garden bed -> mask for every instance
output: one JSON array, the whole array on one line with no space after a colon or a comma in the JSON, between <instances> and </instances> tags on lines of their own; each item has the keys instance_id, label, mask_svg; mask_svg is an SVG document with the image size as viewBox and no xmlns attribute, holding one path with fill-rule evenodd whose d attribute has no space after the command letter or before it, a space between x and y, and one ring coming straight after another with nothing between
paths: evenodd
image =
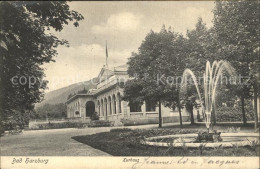
<instances>
[{"instance_id":1,"label":"garden bed","mask_svg":"<svg viewBox=\"0 0 260 169\"><path fill-rule=\"evenodd\" d=\"M150 137L167 135L184 134L198 133L198 129L185 129L176 128L172 129L140 129L136 130L122 129L113 130L109 132L98 133L93 135L71 137L75 140L101 150L115 156L255 156L259 155L259 146L250 146L240 147L222 148L224 147L210 148L203 147L195 148L189 148L185 146L179 147L178 148L169 146L170 147L155 147L147 145L143 145L144 138Z\"/></svg>"}]
</instances>

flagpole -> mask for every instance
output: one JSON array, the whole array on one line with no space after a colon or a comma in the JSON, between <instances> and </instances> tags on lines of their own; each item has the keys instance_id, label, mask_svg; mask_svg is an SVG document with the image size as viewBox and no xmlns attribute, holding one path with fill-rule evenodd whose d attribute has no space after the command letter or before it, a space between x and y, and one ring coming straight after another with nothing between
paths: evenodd
<instances>
[{"instance_id":1,"label":"flagpole","mask_svg":"<svg viewBox=\"0 0 260 169\"><path fill-rule=\"evenodd\" d=\"M106 41L106 67L108 67L108 54L107 43L107 39Z\"/></svg>"}]
</instances>

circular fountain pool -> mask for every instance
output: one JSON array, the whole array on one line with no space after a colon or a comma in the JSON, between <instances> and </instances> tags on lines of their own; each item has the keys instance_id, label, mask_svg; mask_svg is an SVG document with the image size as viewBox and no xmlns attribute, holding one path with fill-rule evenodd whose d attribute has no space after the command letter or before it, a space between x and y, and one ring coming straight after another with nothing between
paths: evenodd
<instances>
[{"instance_id":1,"label":"circular fountain pool","mask_svg":"<svg viewBox=\"0 0 260 169\"><path fill-rule=\"evenodd\" d=\"M217 142L197 143L195 142L197 135L198 134L186 134L170 135L153 137L145 138L145 140L143 144L154 146L167 147L172 146L177 147L181 147L185 145L187 147L192 147L194 148L202 146L210 148L222 146L223 147L227 147L240 146L238 147L250 145L253 143L258 143L259 145L259 134L257 133L223 133L222 132L221 137L223 139L221 142Z\"/></svg>"}]
</instances>

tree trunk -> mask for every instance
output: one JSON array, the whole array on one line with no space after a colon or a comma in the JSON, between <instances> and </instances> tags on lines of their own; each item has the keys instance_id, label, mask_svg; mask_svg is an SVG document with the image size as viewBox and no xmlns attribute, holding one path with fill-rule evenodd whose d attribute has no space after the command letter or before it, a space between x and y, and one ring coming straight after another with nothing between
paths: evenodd
<instances>
[{"instance_id":1,"label":"tree trunk","mask_svg":"<svg viewBox=\"0 0 260 169\"><path fill-rule=\"evenodd\" d=\"M180 126L182 126L182 116L181 109L180 98L179 100L180 96L179 97L180 93L178 89L177 90L178 95L177 100L177 107L179 112L179 116Z\"/></svg>"},{"instance_id":2,"label":"tree trunk","mask_svg":"<svg viewBox=\"0 0 260 169\"><path fill-rule=\"evenodd\" d=\"M241 96L241 105L242 115L243 121L243 125L246 125L247 121L245 111L245 107L244 100L245 100L243 96Z\"/></svg>"},{"instance_id":3,"label":"tree trunk","mask_svg":"<svg viewBox=\"0 0 260 169\"><path fill-rule=\"evenodd\" d=\"M254 113L255 123L254 125L255 131L258 127L258 119L257 104L257 83L255 83L254 86Z\"/></svg>"},{"instance_id":4,"label":"tree trunk","mask_svg":"<svg viewBox=\"0 0 260 169\"><path fill-rule=\"evenodd\" d=\"M191 125L195 124L194 123L194 120L193 107L188 111L190 111L191 121Z\"/></svg>"},{"instance_id":5,"label":"tree trunk","mask_svg":"<svg viewBox=\"0 0 260 169\"><path fill-rule=\"evenodd\" d=\"M163 127L162 126L162 120L161 107L161 100L159 98L159 128Z\"/></svg>"},{"instance_id":6,"label":"tree trunk","mask_svg":"<svg viewBox=\"0 0 260 169\"><path fill-rule=\"evenodd\" d=\"M181 127L182 125L182 120L181 107L179 99L177 104L178 104L179 117L180 123Z\"/></svg>"}]
</instances>

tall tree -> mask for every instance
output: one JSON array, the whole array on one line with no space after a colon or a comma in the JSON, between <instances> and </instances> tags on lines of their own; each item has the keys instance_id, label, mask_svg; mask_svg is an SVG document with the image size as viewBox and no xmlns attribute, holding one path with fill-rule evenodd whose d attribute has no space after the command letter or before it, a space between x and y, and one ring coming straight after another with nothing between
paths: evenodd
<instances>
[{"instance_id":1,"label":"tall tree","mask_svg":"<svg viewBox=\"0 0 260 169\"><path fill-rule=\"evenodd\" d=\"M22 1L20 2L0 2L0 9L1 13L0 22L0 37L1 41L0 45L1 59L1 64L0 68L1 76L0 82L1 88L0 103L1 111L1 123L16 116L17 112L24 114L33 109L35 103L41 101L47 82L42 79L45 77L43 70L40 66L44 63L54 61L53 57L57 55L56 47L59 45L68 45L67 40L61 40L46 31L52 28L57 31L61 31L64 25L73 20L75 26L78 26L78 21L82 20L84 17L75 11L70 10L69 6L66 1L58 2L60 1L45 2L41 1L30 2Z\"/></svg>"},{"instance_id":2,"label":"tall tree","mask_svg":"<svg viewBox=\"0 0 260 169\"><path fill-rule=\"evenodd\" d=\"M203 79L201 78L205 72L206 62L208 61L213 62L215 58L216 60L217 58L216 54L217 48L217 44L215 37L214 31L212 29L208 29L202 19L202 18L199 17L194 29L190 30L187 31L187 45L186 50L187 56L185 61L186 65L186 69L187 68L191 69L196 76L197 78L199 87L201 92L203 91ZM194 96L198 96L194 84L190 84L187 89L186 88L185 93L182 93L183 103L189 111L192 118L193 114L192 110L197 107L196 98L194 101ZM215 114L213 110L212 115L213 123L216 123L215 118ZM203 100L203 93L201 93L202 98Z\"/></svg>"},{"instance_id":3,"label":"tall tree","mask_svg":"<svg viewBox=\"0 0 260 169\"><path fill-rule=\"evenodd\" d=\"M129 66L128 73L131 77L135 77L135 80L128 81L126 84L125 93L125 100L130 101L134 100L139 101L150 100L158 103L159 109L159 127L163 126L162 125L161 104L163 104L171 108L175 105L181 107L179 103L178 96L178 86L176 81L174 78L181 74L184 67L181 58L181 57L185 56L182 52L184 51L182 47L185 43L185 40L182 36L175 33L169 28L169 30L166 30L164 25L160 32L156 33L152 31L145 37L145 39L139 48L139 52L132 55L128 62ZM136 86L140 86L138 95L142 96L141 98L132 92L138 87ZM181 118L181 112L180 115L180 123L182 123Z\"/></svg>"},{"instance_id":4,"label":"tall tree","mask_svg":"<svg viewBox=\"0 0 260 169\"><path fill-rule=\"evenodd\" d=\"M257 103L257 99L259 95L259 68L260 66L259 59L259 1L218 1L213 12L214 14L214 27L217 35L217 39L221 45L220 52L224 59L232 63L232 64L240 75L244 77L241 82L243 84L238 92L241 99L242 106L243 120L245 124L246 122L245 116L244 99L250 98L250 88L252 87L254 92L255 112L255 129L258 125Z\"/></svg>"},{"instance_id":5,"label":"tall tree","mask_svg":"<svg viewBox=\"0 0 260 169\"><path fill-rule=\"evenodd\" d=\"M186 62L188 65L197 76L198 77L202 77L205 72L205 65L206 61L210 61L212 64L214 61L225 60L231 62L235 63L234 58L229 58L228 54L223 53L223 47L226 47L225 44L220 41L216 30L215 27L208 29L207 29L206 25L201 18L198 18L198 21L194 29L187 32L187 35L189 47L187 48L188 52L188 59ZM249 92L249 88L247 86L235 85L231 85L229 81L226 81L229 83L225 84L223 83L220 85L224 86L229 87L228 91L229 89L233 94L234 92L233 98L237 99L237 95L240 96L246 96L244 95L240 88L243 87L245 91ZM244 99L240 99L242 100L242 106L243 122L246 123L246 119L244 105L243 103ZM213 106L212 115L212 121L215 125L216 123L215 106ZM204 86L200 85L201 91L203 91L203 87ZM225 74L225 77L228 78L228 74ZM200 81L199 84L202 84L202 81ZM220 87L222 86L218 86L218 88ZM219 93L218 91L217 94Z\"/></svg>"}]
</instances>

